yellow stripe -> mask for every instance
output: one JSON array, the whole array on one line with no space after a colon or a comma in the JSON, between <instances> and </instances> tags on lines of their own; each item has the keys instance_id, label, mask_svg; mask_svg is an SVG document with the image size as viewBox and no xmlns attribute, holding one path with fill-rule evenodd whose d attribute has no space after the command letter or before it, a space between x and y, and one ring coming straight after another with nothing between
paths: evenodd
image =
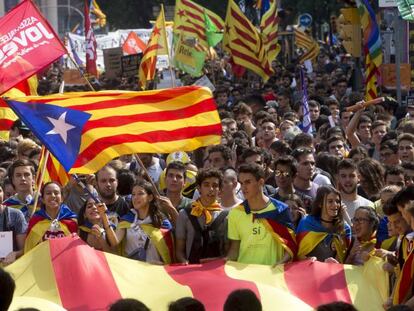
<instances>
[{"instance_id":1,"label":"yellow stripe","mask_svg":"<svg viewBox=\"0 0 414 311\"><path fill-rule=\"evenodd\" d=\"M29 296L48 300L59 305L62 305L56 284L50 257L49 243L47 242L41 244L34 250L25 255L10 266L6 267L6 271L11 273L16 283L16 289L14 295L15 297L22 296Z\"/></svg>"},{"instance_id":2,"label":"yellow stripe","mask_svg":"<svg viewBox=\"0 0 414 311\"><path fill-rule=\"evenodd\" d=\"M149 132L162 130L171 131L182 128L191 127L207 126L219 123L220 121L216 112L206 112L187 118L170 121L150 122L139 122L129 123L122 126L113 127L95 128L88 131L83 134L80 151L82 152L96 140L99 139L112 136L129 134L138 135ZM173 140L175 138L171 137L169 138Z\"/></svg>"},{"instance_id":3,"label":"yellow stripe","mask_svg":"<svg viewBox=\"0 0 414 311\"><path fill-rule=\"evenodd\" d=\"M382 268L384 261L377 257L371 257L371 259L362 266L344 265L344 270L348 289L353 303L358 310L384 310L382 306L388 296L389 279L387 273Z\"/></svg>"},{"instance_id":4,"label":"yellow stripe","mask_svg":"<svg viewBox=\"0 0 414 311\"><path fill-rule=\"evenodd\" d=\"M190 287L181 285L173 280L164 269L163 267L156 265L152 265L105 253L105 256L112 272L113 277L122 297L138 299L148 306L153 310L167 310L168 303L183 297L193 297Z\"/></svg>"},{"instance_id":5,"label":"yellow stripe","mask_svg":"<svg viewBox=\"0 0 414 311\"><path fill-rule=\"evenodd\" d=\"M301 259L305 258L320 242L326 237L327 233L313 232L309 232L300 240L298 239L299 243L298 244L298 258Z\"/></svg>"},{"instance_id":6,"label":"yellow stripe","mask_svg":"<svg viewBox=\"0 0 414 311\"><path fill-rule=\"evenodd\" d=\"M177 140L166 142L153 143L141 142L126 143L118 145L114 145L101 151L97 156L81 167L77 168L72 168L69 173L74 174L72 173L90 174L95 172L104 165L114 158L124 154L131 154L139 150L144 153L170 153L178 150L185 151L191 151L203 146L218 144L220 143L220 137L216 135L209 135L189 139Z\"/></svg>"},{"instance_id":7,"label":"yellow stripe","mask_svg":"<svg viewBox=\"0 0 414 311\"><path fill-rule=\"evenodd\" d=\"M291 294L290 293L284 278L284 265L279 265L274 268L270 266L249 264L249 265L232 262L227 262L225 266L225 271L228 276L233 279L251 281L257 286L259 292L263 310L275 310L275 297L277 297L277 310L314 310L310 306L305 303Z\"/></svg>"}]
</instances>

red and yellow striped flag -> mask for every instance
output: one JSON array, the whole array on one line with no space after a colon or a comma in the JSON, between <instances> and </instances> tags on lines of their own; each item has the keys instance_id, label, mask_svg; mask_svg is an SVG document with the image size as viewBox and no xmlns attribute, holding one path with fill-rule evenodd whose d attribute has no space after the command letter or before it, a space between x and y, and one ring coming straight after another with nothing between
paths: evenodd
<instances>
[{"instance_id":1,"label":"red and yellow striped flag","mask_svg":"<svg viewBox=\"0 0 414 311\"><path fill-rule=\"evenodd\" d=\"M277 9L277 0L272 0L270 6L270 7L265 13L262 17L260 26L261 34L265 50L267 55L267 59L269 63L269 66L271 66L271 62L276 58L279 53L281 48L278 42L278 27L279 19Z\"/></svg>"},{"instance_id":2,"label":"red and yellow striped flag","mask_svg":"<svg viewBox=\"0 0 414 311\"><path fill-rule=\"evenodd\" d=\"M1 95L2 97L15 98L24 96L29 95L37 95L38 80L36 74L28 79L23 81L18 84L13 88ZM9 131L13 123L17 118L15 114L8 105L4 102L0 100L0 139L9 140Z\"/></svg>"},{"instance_id":3,"label":"red and yellow striped flag","mask_svg":"<svg viewBox=\"0 0 414 311\"><path fill-rule=\"evenodd\" d=\"M320 47L318 43L310 36L308 35L304 32L296 28L294 30L295 38L295 42L296 46L305 50L304 54L302 55L301 56L299 61L302 63L307 60L311 60L315 59L318 55L320 51Z\"/></svg>"},{"instance_id":4,"label":"red and yellow striped flag","mask_svg":"<svg viewBox=\"0 0 414 311\"><path fill-rule=\"evenodd\" d=\"M142 58L139 69L139 85L144 91L147 87L147 82L155 79L157 55L169 55L165 25L165 19L163 6L161 6L161 10L153 28L153 29Z\"/></svg>"},{"instance_id":5,"label":"red and yellow striped flag","mask_svg":"<svg viewBox=\"0 0 414 311\"><path fill-rule=\"evenodd\" d=\"M177 37L182 36L186 37L186 36L195 38L198 40L198 44L206 48L209 48L205 32L205 26L204 11L212 22L217 28L219 30L224 30L224 22L218 15L211 11L201 6L190 0L176 0L175 8L174 23L174 33Z\"/></svg>"},{"instance_id":6,"label":"red and yellow striped flag","mask_svg":"<svg viewBox=\"0 0 414 311\"><path fill-rule=\"evenodd\" d=\"M32 297L54 303L69 310L106 310L110 304L121 298L134 298L140 300L152 310L166 310L169 303L183 297L193 297L201 301L207 310L221 310L227 297L233 290L244 288L252 290L261 301L264 310L313 310L319 305L337 301L341 301L353 304L359 310L383 310L382 305L388 297L388 274L382 269L383 259L373 257L362 266L356 266L316 262L307 260L274 267L262 265L250 265L233 262L215 261L200 265L174 266L166 266L152 265L95 250L78 238L67 237L45 241L5 269L10 272L16 281L16 290L14 296L16 305L22 298ZM31 299L29 307L36 307Z\"/></svg>"},{"instance_id":7,"label":"red and yellow striped flag","mask_svg":"<svg viewBox=\"0 0 414 311\"><path fill-rule=\"evenodd\" d=\"M233 62L237 65L244 67L256 73L265 81L267 81L273 72L270 65L261 35L258 31L242 12L234 0L230 0L228 4L225 24L225 29L223 41L224 50L228 52L232 56Z\"/></svg>"},{"instance_id":8,"label":"red and yellow striped flag","mask_svg":"<svg viewBox=\"0 0 414 311\"><path fill-rule=\"evenodd\" d=\"M40 185L39 190L42 188L43 184L52 181L57 181L60 185L65 186L69 181L70 177L63 167L55 157L50 153L47 159L46 168L44 174L43 179L44 180L40 181L41 173L41 169L44 165L45 157L46 153L46 149L43 145L39 163L39 168L36 175L35 183L37 186Z\"/></svg>"},{"instance_id":9,"label":"red and yellow striped flag","mask_svg":"<svg viewBox=\"0 0 414 311\"><path fill-rule=\"evenodd\" d=\"M78 92L37 97L26 97L17 99L15 106L22 107L26 102L24 116L31 112L34 117L24 119L26 124L35 132L37 119L44 119L45 128L38 128L37 135L48 148L59 160L70 173L82 173L87 174L94 173L112 159L121 155L137 153L170 153L176 151L191 151L200 147L220 143L222 130L220 120L212 94L209 89L196 86L188 86L177 88L140 92L116 91L92 92ZM52 140L47 141L45 137L49 136L43 131L49 131L54 127L45 117L44 112L36 111L37 103L43 103L42 107L46 105L50 107L45 109L57 108L90 115L81 128L75 127L74 132L67 132L67 140L63 146L71 145L73 150L78 147L79 152L73 156L73 163L66 164L58 155L63 150L53 150ZM76 133L78 130L82 137L71 137L71 133ZM67 118L66 122L71 124L75 123ZM63 143L62 139L53 142ZM64 156L69 156L65 149Z\"/></svg>"}]
</instances>

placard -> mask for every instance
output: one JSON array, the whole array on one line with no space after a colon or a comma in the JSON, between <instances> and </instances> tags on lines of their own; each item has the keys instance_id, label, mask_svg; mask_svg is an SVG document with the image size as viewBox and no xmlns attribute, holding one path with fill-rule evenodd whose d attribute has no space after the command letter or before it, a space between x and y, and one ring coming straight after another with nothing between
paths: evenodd
<instances>
[{"instance_id":1,"label":"placard","mask_svg":"<svg viewBox=\"0 0 414 311\"><path fill-rule=\"evenodd\" d=\"M119 77L122 71L121 60L122 55L123 57L123 52L121 47L115 47L117 48L104 49L103 51L104 55L105 73L105 74L107 78L114 78Z\"/></svg>"},{"instance_id":2,"label":"placard","mask_svg":"<svg viewBox=\"0 0 414 311\"><path fill-rule=\"evenodd\" d=\"M133 77L138 75L138 71L139 67L142 57L142 53L138 53L140 54L126 55L128 56L122 56L121 60L121 64L122 74L125 77Z\"/></svg>"},{"instance_id":3,"label":"placard","mask_svg":"<svg viewBox=\"0 0 414 311\"><path fill-rule=\"evenodd\" d=\"M4 258L13 251L13 232L11 231L3 231L1 232L0 233L0 258Z\"/></svg>"}]
</instances>

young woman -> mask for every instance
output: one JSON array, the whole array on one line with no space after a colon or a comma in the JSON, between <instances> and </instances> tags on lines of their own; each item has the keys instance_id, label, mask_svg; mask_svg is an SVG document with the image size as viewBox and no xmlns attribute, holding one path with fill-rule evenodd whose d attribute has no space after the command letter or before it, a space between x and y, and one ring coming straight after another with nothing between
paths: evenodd
<instances>
[{"instance_id":1,"label":"young woman","mask_svg":"<svg viewBox=\"0 0 414 311\"><path fill-rule=\"evenodd\" d=\"M309 257L315 257L319 261L339 262L342 263L344 262L347 249L351 241L351 228L344 222L341 204L341 197L339 192L334 188L330 186L323 186L318 189L316 197L313 203L310 215L304 217L300 222L296 231L297 235L298 249L298 258L301 259Z\"/></svg>"},{"instance_id":2,"label":"young woman","mask_svg":"<svg viewBox=\"0 0 414 311\"><path fill-rule=\"evenodd\" d=\"M108 252L113 252L113 247L118 244L114 230L115 226L109 222L106 212L107 209L104 203L97 204L90 196L80 210L78 218L79 232L79 236L90 246L98 250L102 250Z\"/></svg>"},{"instance_id":3,"label":"young woman","mask_svg":"<svg viewBox=\"0 0 414 311\"><path fill-rule=\"evenodd\" d=\"M45 184L41 191L42 201L40 210L34 213L29 222L25 244L24 250L25 254L27 252L41 242L47 240L67 236L78 231L76 219L76 214L73 213L67 205L63 204L62 193L62 187L57 183L52 181Z\"/></svg>"},{"instance_id":4,"label":"young woman","mask_svg":"<svg viewBox=\"0 0 414 311\"><path fill-rule=\"evenodd\" d=\"M170 264L173 260L173 242L171 232L172 227L168 219L161 214L158 208L152 186L149 182L144 181L140 181L134 184L132 194L132 202L133 208L125 215L121 219L116 231L116 235L120 245L121 254L127 257L138 260L148 262Z\"/></svg>"},{"instance_id":5,"label":"young woman","mask_svg":"<svg viewBox=\"0 0 414 311\"><path fill-rule=\"evenodd\" d=\"M294 194L291 194L293 195L289 195L286 199L285 202L288 206L290 210L292 221L293 224L295 228L297 228L300 221L306 214L306 211L305 206L302 200L298 195Z\"/></svg>"},{"instance_id":6,"label":"young woman","mask_svg":"<svg viewBox=\"0 0 414 311\"><path fill-rule=\"evenodd\" d=\"M354 218L352 219L355 235L355 239L353 238L346 258L345 263L349 264L358 265L363 265L366 260L368 260L370 255L375 251L376 240L376 232L378 228L379 223L379 219L375 211L372 207L360 206L355 212Z\"/></svg>"}]
</instances>

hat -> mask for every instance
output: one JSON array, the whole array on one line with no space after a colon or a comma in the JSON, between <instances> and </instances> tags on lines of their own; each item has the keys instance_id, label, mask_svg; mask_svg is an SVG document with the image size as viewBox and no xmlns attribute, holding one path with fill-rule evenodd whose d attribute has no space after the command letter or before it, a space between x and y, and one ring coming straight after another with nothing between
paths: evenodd
<instances>
[{"instance_id":1,"label":"hat","mask_svg":"<svg viewBox=\"0 0 414 311\"><path fill-rule=\"evenodd\" d=\"M30 129L25 125L21 119L16 119L18 120L15 120L12 126L12 128L18 128L20 130L26 131L30 131Z\"/></svg>"},{"instance_id":2,"label":"hat","mask_svg":"<svg viewBox=\"0 0 414 311\"><path fill-rule=\"evenodd\" d=\"M170 153L167 157L166 162L167 165L172 162L175 161L181 162L181 163L185 164L191 161L187 153L181 151L177 151L177 152Z\"/></svg>"}]
</instances>

